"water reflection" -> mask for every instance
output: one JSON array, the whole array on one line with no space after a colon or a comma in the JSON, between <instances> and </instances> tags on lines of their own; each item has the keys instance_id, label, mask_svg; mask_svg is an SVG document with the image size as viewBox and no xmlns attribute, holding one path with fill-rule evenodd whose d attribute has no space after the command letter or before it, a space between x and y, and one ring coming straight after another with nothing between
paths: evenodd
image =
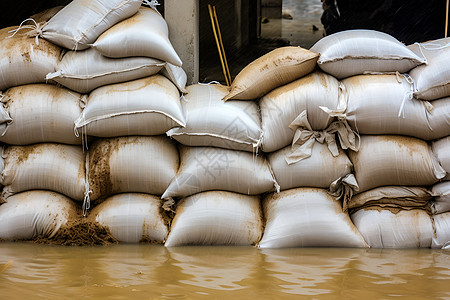
<instances>
[{"instance_id":1,"label":"water reflection","mask_svg":"<svg viewBox=\"0 0 450 300\"><path fill-rule=\"evenodd\" d=\"M427 297L448 299L450 295L448 281L450 274L450 251L425 249L394 250L390 249L338 249L334 248L260 249L249 247L180 247L168 248L158 245L121 245L79 248L15 243L0 243L0 283L1 299L77 299L81 298L100 299L104 298L123 299L191 299L228 298L297 299L301 298L334 299L339 298L358 299L362 297L381 298L400 296L416 299Z\"/></svg>"}]
</instances>

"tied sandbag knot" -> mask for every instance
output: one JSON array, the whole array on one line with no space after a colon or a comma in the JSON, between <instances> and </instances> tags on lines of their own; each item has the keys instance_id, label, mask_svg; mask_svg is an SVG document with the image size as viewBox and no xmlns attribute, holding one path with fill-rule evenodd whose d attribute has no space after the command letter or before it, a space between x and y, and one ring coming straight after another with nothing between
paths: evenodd
<instances>
[{"instance_id":1,"label":"tied sandbag knot","mask_svg":"<svg viewBox=\"0 0 450 300\"><path fill-rule=\"evenodd\" d=\"M339 120L331 123L325 130L319 131L314 131L308 121L306 109L288 126L295 132L291 148L291 153L288 154L285 159L288 164L293 164L311 156L313 146L316 141L323 144L326 141L329 150L332 154L335 157L339 155L339 151L336 139L336 135L337 133L342 149L350 149L357 152L359 148L360 139L359 135L353 131L346 121Z\"/></svg>"},{"instance_id":2,"label":"tied sandbag knot","mask_svg":"<svg viewBox=\"0 0 450 300\"><path fill-rule=\"evenodd\" d=\"M1 129L4 125L5 126L3 131L0 136L4 136L6 133L10 125L13 121L5 105L10 99L9 97L0 92L0 100L1 104L0 109L0 127Z\"/></svg>"},{"instance_id":3,"label":"tied sandbag knot","mask_svg":"<svg viewBox=\"0 0 450 300\"><path fill-rule=\"evenodd\" d=\"M156 7L157 6L161 4L157 1L159 0L143 0L143 5L149 6L151 8L155 10L157 10Z\"/></svg>"},{"instance_id":4,"label":"tied sandbag knot","mask_svg":"<svg viewBox=\"0 0 450 300\"><path fill-rule=\"evenodd\" d=\"M344 213L348 208L348 203L351 198L355 192L359 191L359 187L354 174L348 174L343 177L339 178L333 182L331 184L328 190L329 194L336 197L336 200L342 200L343 209Z\"/></svg>"},{"instance_id":5,"label":"tied sandbag knot","mask_svg":"<svg viewBox=\"0 0 450 300\"><path fill-rule=\"evenodd\" d=\"M24 29L31 29L30 31L25 34L29 37L35 37L36 46L37 45L39 45L39 37L43 37L43 30L42 30L45 24L37 23L34 19L28 18L21 22L21 23L17 29L8 31L8 33L13 33L12 35L7 38L11 38L21 30ZM31 21L35 24L33 25L23 25L26 21Z\"/></svg>"}]
</instances>

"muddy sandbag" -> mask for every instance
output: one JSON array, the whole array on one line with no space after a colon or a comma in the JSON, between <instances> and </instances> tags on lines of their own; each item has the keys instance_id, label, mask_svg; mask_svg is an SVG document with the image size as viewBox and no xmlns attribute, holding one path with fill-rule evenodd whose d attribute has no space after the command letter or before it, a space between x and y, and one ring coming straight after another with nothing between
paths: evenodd
<instances>
[{"instance_id":1,"label":"muddy sandbag","mask_svg":"<svg viewBox=\"0 0 450 300\"><path fill-rule=\"evenodd\" d=\"M91 191L90 198L92 200L107 197L113 194L133 192L140 193L146 193L156 195L162 195L177 172L179 165L179 160L177 148L166 136L132 136L126 137L96 140L90 145L87 158L88 164L88 169L89 187Z\"/></svg>"},{"instance_id":2,"label":"muddy sandbag","mask_svg":"<svg viewBox=\"0 0 450 300\"><path fill-rule=\"evenodd\" d=\"M137 135L159 135L163 134L168 130L176 126L185 126L185 118L180 101L180 97L179 92L173 83L162 75L157 74L152 76L136 80L99 87L90 93L85 107L82 113L75 122L75 126L78 130L80 128L88 135L103 137L113 137Z\"/></svg>"},{"instance_id":3,"label":"muddy sandbag","mask_svg":"<svg viewBox=\"0 0 450 300\"><path fill-rule=\"evenodd\" d=\"M48 190L57 192L77 201L83 201L86 190L85 154L81 146L67 145L51 143L41 143L27 146L7 146L3 153L5 164L4 169L0 176L0 182L4 187L2 193L2 198L7 200L8 197L14 194L29 190Z\"/></svg>"},{"instance_id":4,"label":"muddy sandbag","mask_svg":"<svg viewBox=\"0 0 450 300\"><path fill-rule=\"evenodd\" d=\"M221 100L228 92L228 88L219 84L197 84L186 87L187 93L184 97L186 101L182 101L183 109L186 114L187 126L174 128L168 131L166 134L181 143L188 146L210 146L236 150L251 151L256 151L260 146L262 139L262 133L258 108L256 102L238 101L229 101L225 102Z\"/></svg>"},{"instance_id":5,"label":"muddy sandbag","mask_svg":"<svg viewBox=\"0 0 450 300\"><path fill-rule=\"evenodd\" d=\"M196 193L213 190L221 190L251 195L255 195L274 190L279 187L272 175L269 164L265 157L260 155L256 155L245 151L240 151L211 147L194 147L180 146L180 167L176 175L162 196L163 199L174 197L186 197Z\"/></svg>"},{"instance_id":6,"label":"muddy sandbag","mask_svg":"<svg viewBox=\"0 0 450 300\"><path fill-rule=\"evenodd\" d=\"M397 208L395 207L410 208L425 208L432 199L432 195L425 187L390 186L385 186L373 189L353 196L348 202L348 210L357 211L354 209L360 209L369 206L390 207Z\"/></svg>"},{"instance_id":7,"label":"muddy sandbag","mask_svg":"<svg viewBox=\"0 0 450 300\"><path fill-rule=\"evenodd\" d=\"M414 89L409 77L398 75L360 75L347 78L342 81L345 87L345 93L347 101L347 109L343 116L349 123L352 128L362 134L383 134L404 135L416 137L425 140L432 140L449 135L450 117L450 101L446 100L441 103L424 101L413 98L412 93Z\"/></svg>"},{"instance_id":8,"label":"muddy sandbag","mask_svg":"<svg viewBox=\"0 0 450 300\"><path fill-rule=\"evenodd\" d=\"M152 195L139 193L126 193L122 194L118 194L108 198L103 202L93 208L89 214L88 221L92 222L96 222L108 229L114 238L121 242L128 243L137 243L143 241L157 243L163 243L168 234L168 223L162 213L162 200L158 197Z\"/></svg>"},{"instance_id":9,"label":"muddy sandbag","mask_svg":"<svg viewBox=\"0 0 450 300\"><path fill-rule=\"evenodd\" d=\"M311 156L300 161L290 164L286 161L286 157L290 154L291 150L289 146L275 152L267 154L268 160L281 190L285 190L300 187L310 187L329 188L333 182L343 178L352 172L352 164L343 150L339 148L339 156L333 157L326 144L314 143Z\"/></svg>"},{"instance_id":10,"label":"muddy sandbag","mask_svg":"<svg viewBox=\"0 0 450 300\"><path fill-rule=\"evenodd\" d=\"M135 14L138 10L143 0L111 0L107 1L99 0L88 1L82 0L74 0L64 7L42 26L38 24L35 34L57 45L73 50L82 50L88 48L88 44L92 43L106 30L115 24Z\"/></svg>"},{"instance_id":11,"label":"muddy sandbag","mask_svg":"<svg viewBox=\"0 0 450 300\"><path fill-rule=\"evenodd\" d=\"M448 213L443 213L436 215L433 216L433 221L436 234L433 236L431 246L433 248L439 248L439 249L449 245L450 243L450 212L446 212Z\"/></svg>"},{"instance_id":12,"label":"muddy sandbag","mask_svg":"<svg viewBox=\"0 0 450 300\"><path fill-rule=\"evenodd\" d=\"M278 150L292 143L295 134L295 130L290 128L291 123L305 111L307 118L312 130L316 131L326 129L334 119L321 109L320 105L335 110L341 109L339 102L339 82L333 77L327 74L320 72L315 72L298 80L291 83L275 89L260 99L259 104L261 112L261 123L264 136L262 146L263 151L270 152Z\"/></svg>"},{"instance_id":13,"label":"muddy sandbag","mask_svg":"<svg viewBox=\"0 0 450 300\"><path fill-rule=\"evenodd\" d=\"M431 189L431 193L434 197L434 199L432 203L431 204L431 210L433 214L439 214L450 211L450 181L446 181L435 184Z\"/></svg>"},{"instance_id":14,"label":"muddy sandbag","mask_svg":"<svg viewBox=\"0 0 450 300\"><path fill-rule=\"evenodd\" d=\"M328 194L326 190L317 188L298 188L284 191L266 196L263 200L263 210L266 221L266 224L263 236L259 244L259 248L317 247L367 247L363 238L351 221L347 213L343 212L341 203L332 196Z\"/></svg>"},{"instance_id":15,"label":"muddy sandbag","mask_svg":"<svg viewBox=\"0 0 450 300\"><path fill-rule=\"evenodd\" d=\"M354 173L359 186L359 192L363 192L381 186L397 185L402 186L428 186L434 184L445 176L445 171L440 165L436 158L432 153L431 148L425 141L416 138L404 136L384 135L375 135L373 136L365 135L361 137L361 144L358 152L352 151L348 152L349 157L353 164L354 168Z\"/></svg>"},{"instance_id":16,"label":"muddy sandbag","mask_svg":"<svg viewBox=\"0 0 450 300\"><path fill-rule=\"evenodd\" d=\"M417 43L407 46L419 56L424 56L427 61L427 65L421 65L411 70L410 74L414 81L417 89L414 93L414 96L419 99L432 100L450 96L450 38L445 38L422 43Z\"/></svg>"},{"instance_id":17,"label":"muddy sandbag","mask_svg":"<svg viewBox=\"0 0 450 300\"><path fill-rule=\"evenodd\" d=\"M75 204L72 200L61 194L49 191L33 190L19 193L8 198L8 202L0 206L0 239L9 241L16 240L26 240L35 238L39 236L50 238L54 236L60 228L65 226L68 222L76 217L77 209Z\"/></svg>"},{"instance_id":18,"label":"muddy sandbag","mask_svg":"<svg viewBox=\"0 0 450 300\"><path fill-rule=\"evenodd\" d=\"M75 121L81 114L85 99L79 94L68 89L47 84L29 84L10 88L1 96L0 116L7 116L0 123L1 142L13 145L26 145L38 143L49 142L68 144L81 144L81 138L76 136L73 129Z\"/></svg>"},{"instance_id":19,"label":"muddy sandbag","mask_svg":"<svg viewBox=\"0 0 450 300\"><path fill-rule=\"evenodd\" d=\"M446 177L443 178L443 180L450 180L450 136L448 136L441 139L432 142L432 150L435 155L443 168L447 172ZM449 98L449 102L450 104L450 100Z\"/></svg>"},{"instance_id":20,"label":"muddy sandbag","mask_svg":"<svg viewBox=\"0 0 450 300\"><path fill-rule=\"evenodd\" d=\"M11 30L17 29L18 27L11 27L0 29L0 90L3 91L10 87L34 83L44 83L46 74L55 71L62 49L56 45L44 40L36 44L35 40L28 37L29 29L24 29L14 34Z\"/></svg>"},{"instance_id":21,"label":"muddy sandbag","mask_svg":"<svg viewBox=\"0 0 450 300\"><path fill-rule=\"evenodd\" d=\"M139 78L151 76L159 72L165 64L161 61L152 58L144 57L133 57L118 59L114 59L105 57L93 49L88 49L81 51L67 51L56 68L56 72L50 73L46 75L46 80L53 80L64 86L80 93L88 93L98 87L106 85L134 80Z\"/></svg>"},{"instance_id":22,"label":"muddy sandbag","mask_svg":"<svg viewBox=\"0 0 450 300\"><path fill-rule=\"evenodd\" d=\"M181 67L182 62L172 45L169 39L169 33L167 23L158 11L154 9L145 7L141 7L136 14L112 27L99 36L97 40L91 46L105 56L114 58L118 58L136 56L142 56L155 58Z\"/></svg>"},{"instance_id":23,"label":"muddy sandbag","mask_svg":"<svg viewBox=\"0 0 450 300\"><path fill-rule=\"evenodd\" d=\"M180 67L172 64L168 62L166 62L163 68L162 70L161 68L160 74L166 77L172 81L177 87L181 93L186 93L186 89L185 89L187 81L187 75L185 71Z\"/></svg>"},{"instance_id":24,"label":"muddy sandbag","mask_svg":"<svg viewBox=\"0 0 450 300\"><path fill-rule=\"evenodd\" d=\"M418 65L425 63L425 59L417 55L394 37L382 32L371 30L357 29L359 30L349 30L343 31L324 37L314 44L310 49L313 52L321 54L317 62L322 70L340 79L359 74L381 72L407 72Z\"/></svg>"},{"instance_id":25,"label":"muddy sandbag","mask_svg":"<svg viewBox=\"0 0 450 300\"><path fill-rule=\"evenodd\" d=\"M394 210L393 212L387 209L381 209L378 207L371 209L368 207L351 214L351 217L355 225L371 248L430 248L433 234L433 227L431 218L425 210L418 209L408 210Z\"/></svg>"},{"instance_id":26,"label":"muddy sandbag","mask_svg":"<svg viewBox=\"0 0 450 300\"><path fill-rule=\"evenodd\" d=\"M299 47L289 46L278 48L260 57L249 64L240 71L233 81L231 87L229 94L224 97L224 100L250 100L258 98L276 88L284 85L294 80L302 77L310 73L314 70L319 55L306 49Z\"/></svg>"},{"instance_id":27,"label":"muddy sandbag","mask_svg":"<svg viewBox=\"0 0 450 300\"><path fill-rule=\"evenodd\" d=\"M261 211L260 200L258 196L250 196L224 191L211 191L197 194L183 199L178 203L172 223L170 233L165 244L166 247L189 245L254 245L260 240L263 230L263 223Z\"/></svg>"}]
</instances>

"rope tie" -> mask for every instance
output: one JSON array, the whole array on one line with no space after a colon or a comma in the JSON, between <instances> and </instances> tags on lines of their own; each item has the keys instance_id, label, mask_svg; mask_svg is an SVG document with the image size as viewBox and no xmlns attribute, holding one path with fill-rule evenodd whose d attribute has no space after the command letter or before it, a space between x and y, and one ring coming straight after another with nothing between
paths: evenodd
<instances>
[{"instance_id":1,"label":"rope tie","mask_svg":"<svg viewBox=\"0 0 450 300\"><path fill-rule=\"evenodd\" d=\"M35 37L35 43L39 46L39 42L38 38L43 36L43 25L37 23L34 19L28 18L21 22L18 28L13 30L8 31L8 33L14 33L10 36L6 38L11 38L21 30L24 29L30 29L32 30L28 32L25 34L29 37ZM32 21L35 25L23 25L23 24L28 21Z\"/></svg>"}]
</instances>

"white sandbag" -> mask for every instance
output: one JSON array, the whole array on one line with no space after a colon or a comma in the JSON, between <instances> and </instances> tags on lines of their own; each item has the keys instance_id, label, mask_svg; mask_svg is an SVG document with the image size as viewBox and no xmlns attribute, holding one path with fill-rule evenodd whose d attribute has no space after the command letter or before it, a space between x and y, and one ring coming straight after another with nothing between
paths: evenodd
<instances>
[{"instance_id":1,"label":"white sandbag","mask_svg":"<svg viewBox=\"0 0 450 300\"><path fill-rule=\"evenodd\" d=\"M31 83L44 83L46 74L55 71L62 49L45 40L41 41L37 45L34 39L28 37L29 29L24 29L14 34L11 30L17 29L18 27L11 27L0 29L0 90L4 91L8 88L15 86L23 85Z\"/></svg>"},{"instance_id":2,"label":"white sandbag","mask_svg":"<svg viewBox=\"0 0 450 300\"><path fill-rule=\"evenodd\" d=\"M433 234L433 225L430 217L425 211L420 209L395 211L394 213L387 209L380 209L378 208L372 209L364 208L351 215L353 222L371 248L430 248Z\"/></svg>"},{"instance_id":3,"label":"white sandbag","mask_svg":"<svg viewBox=\"0 0 450 300\"><path fill-rule=\"evenodd\" d=\"M9 117L0 122L0 141L12 145L27 145L36 143L51 142L67 144L81 144L81 138L76 136L73 129L75 121L81 114L85 99L79 94L68 89L47 84L29 84L8 89L1 97L0 115Z\"/></svg>"},{"instance_id":4,"label":"white sandbag","mask_svg":"<svg viewBox=\"0 0 450 300\"><path fill-rule=\"evenodd\" d=\"M431 210L433 214L439 214L450 211L450 181L446 181L435 184L432 188L431 192L434 197L434 199L432 203L431 204Z\"/></svg>"},{"instance_id":5,"label":"white sandbag","mask_svg":"<svg viewBox=\"0 0 450 300\"><path fill-rule=\"evenodd\" d=\"M179 127L168 130L167 135L173 138L184 145L193 146L210 146L236 150L254 151L259 148L262 138L262 132L260 124L260 118L256 102L238 101L229 101L225 102L221 100L228 92L228 88L219 84L195 84L187 87L187 93L184 97L186 101L182 102L183 108L186 114L187 123L185 127Z\"/></svg>"},{"instance_id":6,"label":"white sandbag","mask_svg":"<svg viewBox=\"0 0 450 300\"><path fill-rule=\"evenodd\" d=\"M326 190L315 188L297 188L270 195L263 200L263 209L266 220L266 224L263 236L259 244L260 248L316 247L367 247L366 243L361 235L352 223L347 213L343 212L340 202L336 201L334 197L328 194Z\"/></svg>"},{"instance_id":7,"label":"white sandbag","mask_svg":"<svg viewBox=\"0 0 450 300\"><path fill-rule=\"evenodd\" d=\"M45 39L50 41L55 44L73 50L82 50L88 48L88 44L92 43L106 30L115 24L135 14L138 10L143 0L94 0L90 1L80 0L73 0L56 14L46 23L41 27L36 28L36 34Z\"/></svg>"},{"instance_id":8,"label":"white sandbag","mask_svg":"<svg viewBox=\"0 0 450 300\"><path fill-rule=\"evenodd\" d=\"M258 98L276 88L284 85L292 81L302 77L310 73L314 70L319 55L306 49L299 47L288 46L290 47L280 47L260 57L249 64L240 71L233 81L231 87L229 94L224 97L224 101L233 99L240 100L250 100Z\"/></svg>"},{"instance_id":9,"label":"white sandbag","mask_svg":"<svg viewBox=\"0 0 450 300\"><path fill-rule=\"evenodd\" d=\"M342 178L351 173L352 169L352 164L343 150L339 149L339 156L333 157L326 144L314 143L312 153L310 157L289 165L285 158L290 154L291 150L289 146L275 152L269 153L267 157L276 179L280 186L280 190L285 190L300 187L310 187L329 188L333 182Z\"/></svg>"},{"instance_id":10,"label":"white sandbag","mask_svg":"<svg viewBox=\"0 0 450 300\"><path fill-rule=\"evenodd\" d=\"M4 151L3 156L5 160L5 164L4 169L0 176L0 181L3 186L2 198L5 199L14 194L29 190L51 190L62 194L74 200L83 201L86 189L85 154L80 146L46 143L42 143L28 146L8 146Z\"/></svg>"},{"instance_id":11,"label":"white sandbag","mask_svg":"<svg viewBox=\"0 0 450 300\"><path fill-rule=\"evenodd\" d=\"M187 75L185 71L182 68L172 64L168 62L166 62L164 66L161 70L160 72L161 74L169 79L176 85L180 92L185 93L186 93L186 88L185 90L187 79Z\"/></svg>"},{"instance_id":12,"label":"white sandbag","mask_svg":"<svg viewBox=\"0 0 450 300\"><path fill-rule=\"evenodd\" d=\"M178 170L179 162L178 152L175 145L165 136L139 137L131 136L117 138L97 140L93 142L88 151L88 168L89 186L91 191L90 199L94 200L112 195L112 194L133 192L140 193L146 193L156 195L161 195L166 189Z\"/></svg>"},{"instance_id":13,"label":"white sandbag","mask_svg":"<svg viewBox=\"0 0 450 300\"><path fill-rule=\"evenodd\" d=\"M36 190L20 193L12 196L8 198L8 202L0 206L0 240L25 240L35 238L39 236L49 238L53 237L58 231L58 230L76 217L76 206L72 200L60 194L49 191Z\"/></svg>"},{"instance_id":14,"label":"white sandbag","mask_svg":"<svg viewBox=\"0 0 450 300\"><path fill-rule=\"evenodd\" d=\"M260 200L258 196L250 196L222 191L211 191L194 195L181 200L176 209L174 218L172 222L170 233L165 244L166 247L189 245L254 245L260 240L263 230L263 223L261 211Z\"/></svg>"},{"instance_id":15,"label":"white sandbag","mask_svg":"<svg viewBox=\"0 0 450 300\"><path fill-rule=\"evenodd\" d=\"M85 133L89 135L101 137L112 137L136 135L159 135L163 134L168 130L176 126L185 126L185 118L182 109L179 92L172 82L161 75L157 74L152 76L127 82L100 87L91 92L88 98L87 105L75 123L76 128L83 128Z\"/></svg>"},{"instance_id":16,"label":"white sandbag","mask_svg":"<svg viewBox=\"0 0 450 300\"><path fill-rule=\"evenodd\" d=\"M194 147L180 146L180 167L176 175L162 196L163 199L173 197L186 197L196 193L213 190L220 190L233 192L250 195L256 195L276 189L278 186L272 174L267 160L261 155L256 156L250 152L240 151L210 147Z\"/></svg>"},{"instance_id":17,"label":"white sandbag","mask_svg":"<svg viewBox=\"0 0 450 300\"><path fill-rule=\"evenodd\" d=\"M432 150L435 155L443 168L446 172L447 173L443 180L450 180L450 135L448 136L443 138L432 142ZM450 114L450 109L449 111L449 116ZM450 98L449 101L450 103Z\"/></svg>"},{"instance_id":18,"label":"white sandbag","mask_svg":"<svg viewBox=\"0 0 450 300\"><path fill-rule=\"evenodd\" d=\"M356 130L361 134L382 134L405 135L411 136L426 140L431 140L443 137L450 133L450 101L443 102L434 107L435 102L431 103L415 99L412 97L413 85L409 78L399 75L361 75L347 78L342 81L345 87L345 92L347 100L347 107L344 117L349 123L352 128Z\"/></svg>"},{"instance_id":19,"label":"white sandbag","mask_svg":"<svg viewBox=\"0 0 450 300\"><path fill-rule=\"evenodd\" d=\"M419 56L424 56L428 64L419 66L411 70L410 74L416 85L416 89L414 96L419 99L432 100L450 96L450 38L445 38L422 43L418 43L407 46Z\"/></svg>"},{"instance_id":20,"label":"white sandbag","mask_svg":"<svg viewBox=\"0 0 450 300\"><path fill-rule=\"evenodd\" d=\"M161 213L162 200L158 197L152 195L139 193L126 193L124 194L118 194L108 198L103 202L93 208L88 217L88 221L92 222L96 222L109 229L112 236L121 242L128 243L137 243L141 241L163 243L169 232L167 222Z\"/></svg>"},{"instance_id":21,"label":"white sandbag","mask_svg":"<svg viewBox=\"0 0 450 300\"><path fill-rule=\"evenodd\" d=\"M424 208L432 198L431 193L426 188L422 187L389 186L385 186L373 189L353 196L348 202L348 209L355 209L368 206L388 207L395 207L410 208L419 207Z\"/></svg>"},{"instance_id":22,"label":"white sandbag","mask_svg":"<svg viewBox=\"0 0 450 300\"><path fill-rule=\"evenodd\" d=\"M91 46L105 56L110 57L117 58L135 56L142 56L155 58L181 67L182 62L172 45L168 36L168 27L163 17L154 9L145 7L141 7L136 14L112 27L99 36L97 40Z\"/></svg>"},{"instance_id":23,"label":"white sandbag","mask_svg":"<svg viewBox=\"0 0 450 300\"><path fill-rule=\"evenodd\" d=\"M263 151L270 152L280 149L290 144L294 137L295 131L288 126L304 111L306 111L307 119L313 130L323 130L327 128L333 119L319 107L322 106L335 110L342 108L339 104L339 82L333 77L321 72L315 72L311 74L274 90L262 98L259 102L261 113L261 122L264 136L262 147Z\"/></svg>"},{"instance_id":24,"label":"white sandbag","mask_svg":"<svg viewBox=\"0 0 450 300\"><path fill-rule=\"evenodd\" d=\"M433 220L434 226L436 233L433 237L432 239L431 248L439 248L439 249L449 245L450 241L450 212L439 214L433 216Z\"/></svg>"},{"instance_id":25,"label":"white sandbag","mask_svg":"<svg viewBox=\"0 0 450 300\"><path fill-rule=\"evenodd\" d=\"M67 51L56 68L56 72L47 74L46 79L55 81L62 85L80 93L88 93L98 87L116 83L129 81L153 75L157 73L163 68L164 64L162 61L146 57L133 57L118 59L114 59L105 57L93 49L89 49L81 51Z\"/></svg>"},{"instance_id":26,"label":"white sandbag","mask_svg":"<svg viewBox=\"0 0 450 300\"><path fill-rule=\"evenodd\" d=\"M359 152L349 151L348 155L353 164L355 172L355 176L359 186L359 192L363 192L381 186L390 185L413 186L426 186L434 184L445 176L445 172L433 154L429 145L424 141L413 137L386 135L380 135L372 136L366 135L361 137L361 142Z\"/></svg>"},{"instance_id":27,"label":"white sandbag","mask_svg":"<svg viewBox=\"0 0 450 300\"><path fill-rule=\"evenodd\" d=\"M359 30L348 30L340 32L324 37L311 47L310 50L321 55L317 62L320 68L324 71L340 79L359 74L379 72L407 72L418 65L422 64L427 61L423 58L418 56L395 38L385 33L379 31L358 29Z\"/></svg>"}]
</instances>

